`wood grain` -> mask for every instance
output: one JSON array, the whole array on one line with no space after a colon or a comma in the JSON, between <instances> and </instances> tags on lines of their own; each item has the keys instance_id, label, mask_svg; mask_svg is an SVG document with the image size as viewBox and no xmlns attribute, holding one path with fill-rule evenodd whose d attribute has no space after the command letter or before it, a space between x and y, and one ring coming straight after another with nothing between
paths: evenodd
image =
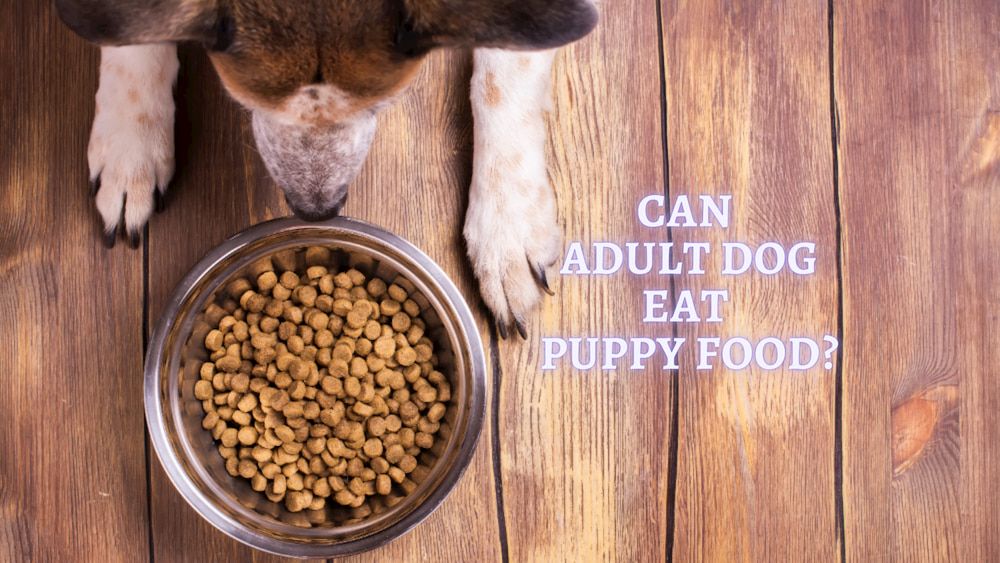
<instances>
[{"instance_id":1,"label":"wood grain","mask_svg":"<svg viewBox=\"0 0 1000 563\"><path fill-rule=\"evenodd\" d=\"M64 29L47 2L6 2L0 5L0 74L6 83L0 90L0 271L5 289L0 296L0 331L7 349L0 356L0 524L0 561L140 561L148 557L142 394L142 254L122 247L106 252L99 239L100 227L87 187L86 149L96 83L97 51Z\"/></svg>"},{"instance_id":2,"label":"wood grain","mask_svg":"<svg viewBox=\"0 0 1000 563\"><path fill-rule=\"evenodd\" d=\"M510 555L512 561L659 560L666 554L669 437L672 374L651 362L643 372L630 370L578 372L566 366L554 372L541 372L541 337L670 336L669 326L645 327L642 323L641 289L663 287L664 280L640 278L624 273L612 276L566 276L554 282L555 296L546 300L540 313L530 323L528 341L502 341L498 350L502 374L499 419L503 494ZM566 241L581 241L586 247L597 241L653 241L665 239L666 231L641 228L635 219L635 206L647 194L664 192L656 2L604 2L600 24L592 35L558 54L554 71L554 109L550 115L550 177L557 194L560 219Z\"/></svg>"},{"instance_id":3,"label":"wood grain","mask_svg":"<svg viewBox=\"0 0 1000 563\"><path fill-rule=\"evenodd\" d=\"M840 195L844 228L843 252L845 353L843 371L844 497L847 559L954 560L984 561L1000 559L997 511L1000 496L995 487L1000 459L997 434L997 281L998 159L1000 92L1000 6L993 1L882 3L843 1L834 2L836 99L839 112Z\"/></svg>"},{"instance_id":4,"label":"wood grain","mask_svg":"<svg viewBox=\"0 0 1000 563\"><path fill-rule=\"evenodd\" d=\"M682 275L677 281L677 290L729 289L730 297L721 323L680 324L677 335L692 340L701 337L749 337L753 343L769 335L784 339L806 336L822 341L823 334L837 335L837 254L828 76L827 3L688 1L664 3L664 28L670 197L733 194L733 221L728 229L673 228L674 243L711 242L714 254L726 240L742 242L754 247L771 240L788 247L799 241L814 241L817 251L816 274L802 277L787 271L771 276L752 273L734 277L720 275L721 256L715 255L705 275ZM807 371L749 369L731 372L715 361L713 370L699 371L693 348L682 359L679 386L678 456L673 557L677 560L760 561L835 560L838 556L834 469L836 371L819 365Z\"/></svg>"},{"instance_id":5,"label":"wood grain","mask_svg":"<svg viewBox=\"0 0 1000 563\"><path fill-rule=\"evenodd\" d=\"M366 166L352 187L345 214L375 223L413 242L439 264L459 288L477 314L483 311L467 259L461 234L471 171L471 110L469 104L469 82L471 74L471 56L464 52L435 52L429 57L412 87L397 104L380 117L378 133ZM493 473L490 455L492 440L487 422L468 470L439 509L412 532L381 549L356 557L356 561L499 561L501 553ZM490 338L485 322L480 321L481 335L488 355ZM491 410L488 406L486 420L490 421Z\"/></svg>"},{"instance_id":6,"label":"wood grain","mask_svg":"<svg viewBox=\"0 0 1000 563\"><path fill-rule=\"evenodd\" d=\"M255 150L247 114L225 95L210 63L200 49L185 47L180 50L181 68L177 90L177 172L167 196L165 212L153 217L148 230L149 331L159 318L177 283L204 254L230 236L254 223L287 214L280 190L274 187ZM150 448L150 464L153 554L157 561L270 561L278 559L253 550L229 538L204 521L182 498L170 482L155 455Z\"/></svg>"}]
</instances>

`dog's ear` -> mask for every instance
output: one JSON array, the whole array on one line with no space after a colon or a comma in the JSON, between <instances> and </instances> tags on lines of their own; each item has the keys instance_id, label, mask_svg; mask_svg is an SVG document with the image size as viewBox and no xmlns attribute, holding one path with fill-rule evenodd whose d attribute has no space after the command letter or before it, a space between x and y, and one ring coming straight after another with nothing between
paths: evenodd
<instances>
[{"instance_id":1,"label":"dog's ear","mask_svg":"<svg viewBox=\"0 0 1000 563\"><path fill-rule=\"evenodd\" d=\"M515 49L544 49L557 47L582 38L594 28L598 19L598 12L593 0L404 0L407 13L397 41L402 50L419 54L437 46L467 46Z\"/></svg>"},{"instance_id":2,"label":"dog's ear","mask_svg":"<svg viewBox=\"0 0 1000 563\"><path fill-rule=\"evenodd\" d=\"M220 12L219 0L54 0L60 17L66 25L85 39L103 45L122 45L193 40L204 43L209 47L226 40L225 36L231 29L231 21Z\"/></svg>"}]
</instances>

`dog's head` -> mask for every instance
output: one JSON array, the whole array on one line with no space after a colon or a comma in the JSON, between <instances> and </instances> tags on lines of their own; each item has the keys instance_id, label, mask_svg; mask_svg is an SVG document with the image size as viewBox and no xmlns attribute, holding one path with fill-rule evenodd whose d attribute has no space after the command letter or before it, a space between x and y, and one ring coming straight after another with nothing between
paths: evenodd
<instances>
[{"instance_id":1,"label":"dog's head","mask_svg":"<svg viewBox=\"0 0 1000 563\"><path fill-rule=\"evenodd\" d=\"M308 219L321 219L338 213L346 198L347 188L360 169L374 137L376 113L409 83L426 53L436 47L459 46L540 49L556 47L582 37L594 27L598 15L590 0L55 0L63 21L84 38L106 46L171 41L196 41L204 44L229 94L253 112L253 127L259 150L270 173L284 189L288 203L298 215Z\"/></svg>"}]
</instances>

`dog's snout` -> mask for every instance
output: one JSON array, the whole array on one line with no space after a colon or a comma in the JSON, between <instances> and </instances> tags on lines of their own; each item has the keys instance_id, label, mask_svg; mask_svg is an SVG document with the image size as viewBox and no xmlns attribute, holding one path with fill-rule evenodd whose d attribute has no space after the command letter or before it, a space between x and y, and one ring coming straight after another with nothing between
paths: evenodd
<instances>
[{"instance_id":1,"label":"dog's snout","mask_svg":"<svg viewBox=\"0 0 1000 563\"><path fill-rule=\"evenodd\" d=\"M333 206L325 206L319 205L315 202L305 203L298 203L286 194L285 199L287 204L296 216L306 221L313 222L319 222L328 220L338 216L341 214L346 203L347 195L347 185L343 185L337 191L344 194Z\"/></svg>"},{"instance_id":2,"label":"dog's snout","mask_svg":"<svg viewBox=\"0 0 1000 563\"><path fill-rule=\"evenodd\" d=\"M369 149L374 135L376 120L374 115L365 114L335 126L320 128L283 123L259 112L255 112L253 122L255 137L265 164L271 174L284 191L287 203L297 216L308 221L322 221L338 215L344 207L348 188L359 172Z\"/></svg>"}]
</instances>

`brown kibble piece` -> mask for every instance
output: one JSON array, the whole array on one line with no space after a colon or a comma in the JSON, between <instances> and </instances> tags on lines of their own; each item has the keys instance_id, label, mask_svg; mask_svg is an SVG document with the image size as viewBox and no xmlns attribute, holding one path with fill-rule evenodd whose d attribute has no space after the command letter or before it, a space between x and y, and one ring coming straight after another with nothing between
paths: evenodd
<instances>
[{"instance_id":1,"label":"brown kibble piece","mask_svg":"<svg viewBox=\"0 0 1000 563\"><path fill-rule=\"evenodd\" d=\"M350 506L354 504L355 500L355 495L350 491L346 489L342 489L335 494L334 498L337 503L346 506Z\"/></svg>"},{"instance_id":2,"label":"brown kibble piece","mask_svg":"<svg viewBox=\"0 0 1000 563\"><path fill-rule=\"evenodd\" d=\"M392 482L390 477L386 474L382 474L377 476L376 481L376 492L381 495L387 495L391 492L392 488Z\"/></svg>"},{"instance_id":3,"label":"brown kibble piece","mask_svg":"<svg viewBox=\"0 0 1000 563\"><path fill-rule=\"evenodd\" d=\"M407 292L401 287L394 283L389 286L387 292L390 297L394 300L401 303L405 301L407 297Z\"/></svg>"},{"instance_id":4,"label":"brown kibble piece","mask_svg":"<svg viewBox=\"0 0 1000 563\"><path fill-rule=\"evenodd\" d=\"M225 446L228 447L234 447L238 442L238 431L233 428L228 428L223 431L219 441Z\"/></svg>"},{"instance_id":5,"label":"brown kibble piece","mask_svg":"<svg viewBox=\"0 0 1000 563\"><path fill-rule=\"evenodd\" d=\"M391 317L395 315L400 312L401 306L399 302L392 299L383 299L380 303L380 312L387 317Z\"/></svg>"},{"instance_id":6,"label":"brown kibble piece","mask_svg":"<svg viewBox=\"0 0 1000 563\"><path fill-rule=\"evenodd\" d=\"M386 359L393 357L396 350L396 343L391 337L383 336L373 342L373 351L379 358Z\"/></svg>"},{"instance_id":7,"label":"brown kibble piece","mask_svg":"<svg viewBox=\"0 0 1000 563\"><path fill-rule=\"evenodd\" d=\"M240 428L237 434L237 438L240 444L244 446L253 446L257 441L259 436L257 430L252 426L245 426Z\"/></svg>"},{"instance_id":8,"label":"brown kibble piece","mask_svg":"<svg viewBox=\"0 0 1000 563\"><path fill-rule=\"evenodd\" d=\"M423 449L429 449L433 446L434 442L433 436L431 434L423 432L418 432L415 436L415 445Z\"/></svg>"},{"instance_id":9,"label":"brown kibble piece","mask_svg":"<svg viewBox=\"0 0 1000 563\"><path fill-rule=\"evenodd\" d=\"M401 483L405 480L406 476L405 472L401 469L395 466L388 469L387 474L393 481L397 483Z\"/></svg>"},{"instance_id":10,"label":"brown kibble piece","mask_svg":"<svg viewBox=\"0 0 1000 563\"><path fill-rule=\"evenodd\" d=\"M420 312L420 307L413 299L408 299L404 301L402 306L404 311L411 317L417 317Z\"/></svg>"},{"instance_id":11,"label":"brown kibble piece","mask_svg":"<svg viewBox=\"0 0 1000 563\"><path fill-rule=\"evenodd\" d=\"M402 458L405 454L403 446L399 444L393 444L386 449L384 457L389 463L393 464L397 464Z\"/></svg>"},{"instance_id":12,"label":"brown kibble piece","mask_svg":"<svg viewBox=\"0 0 1000 563\"><path fill-rule=\"evenodd\" d=\"M416 353L412 348L408 347L399 348L396 353L395 356L396 361L402 366L412 366L416 360Z\"/></svg>"},{"instance_id":13,"label":"brown kibble piece","mask_svg":"<svg viewBox=\"0 0 1000 563\"><path fill-rule=\"evenodd\" d=\"M375 438L371 438L366 441L363 447L363 451L368 457L372 458L380 456L383 452L383 445L381 441Z\"/></svg>"},{"instance_id":14,"label":"brown kibble piece","mask_svg":"<svg viewBox=\"0 0 1000 563\"><path fill-rule=\"evenodd\" d=\"M257 279L258 290L264 293L271 292L278 283L278 277L272 270L261 274Z\"/></svg>"},{"instance_id":15,"label":"brown kibble piece","mask_svg":"<svg viewBox=\"0 0 1000 563\"><path fill-rule=\"evenodd\" d=\"M286 508L291 512L299 512L308 507L305 494L299 491L292 491L286 496L285 503Z\"/></svg>"},{"instance_id":16,"label":"brown kibble piece","mask_svg":"<svg viewBox=\"0 0 1000 563\"><path fill-rule=\"evenodd\" d=\"M391 327L397 332L405 332L411 327L411 318L406 312L397 312L392 318Z\"/></svg>"},{"instance_id":17,"label":"brown kibble piece","mask_svg":"<svg viewBox=\"0 0 1000 563\"><path fill-rule=\"evenodd\" d=\"M289 271L285 271L280 277L280 282L282 286L289 290L293 290L298 286L299 282L299 276L295 272Z\"/></svg>"},{"instance_id":18,"label":"brown kibble piece","mask_svg":"<svg viewBox=\"0 0 1000 563\"><path fill-rule=\"evenodd\" d=\"M294 441L294 431L289 427L285 425L282 425L275 429L275 434L279 440L285 443Z\"/></svg>"},{"instance_id":19,"label":"brown kibble piece","mask_svg":"<svg viewBox=\"0 0 1000 563\"><path fill-rule=\"evenodd\" d=\"M194 395L196 399L204 401L212 398L214 396L212 382L204 380L200 380L194 384Z\"/></svg>"},{"instance_id":20,"label":"brown kibble piece","mask_svg":"<svg viewBox=\"0 0 1000 563\"><path fill-rule=\"evenodd\" d=\"M346 316L347 325L352 328L360 328L365 326L372 313L372 306L370 302L366 300L360 300L355 302L351 310Z\"/></svg>"},{"instance_id":21,"label":"brown kibble piece","mask_svg":"<svg viewBox=\"0 0 1000 563\"><path fill-rule=\"evenodd\" d=\"M405 455L399 460L398 467L406 473L411 473L417 466L417 462L415 457L411 455Z\"/></svg>"}]
</instances>

